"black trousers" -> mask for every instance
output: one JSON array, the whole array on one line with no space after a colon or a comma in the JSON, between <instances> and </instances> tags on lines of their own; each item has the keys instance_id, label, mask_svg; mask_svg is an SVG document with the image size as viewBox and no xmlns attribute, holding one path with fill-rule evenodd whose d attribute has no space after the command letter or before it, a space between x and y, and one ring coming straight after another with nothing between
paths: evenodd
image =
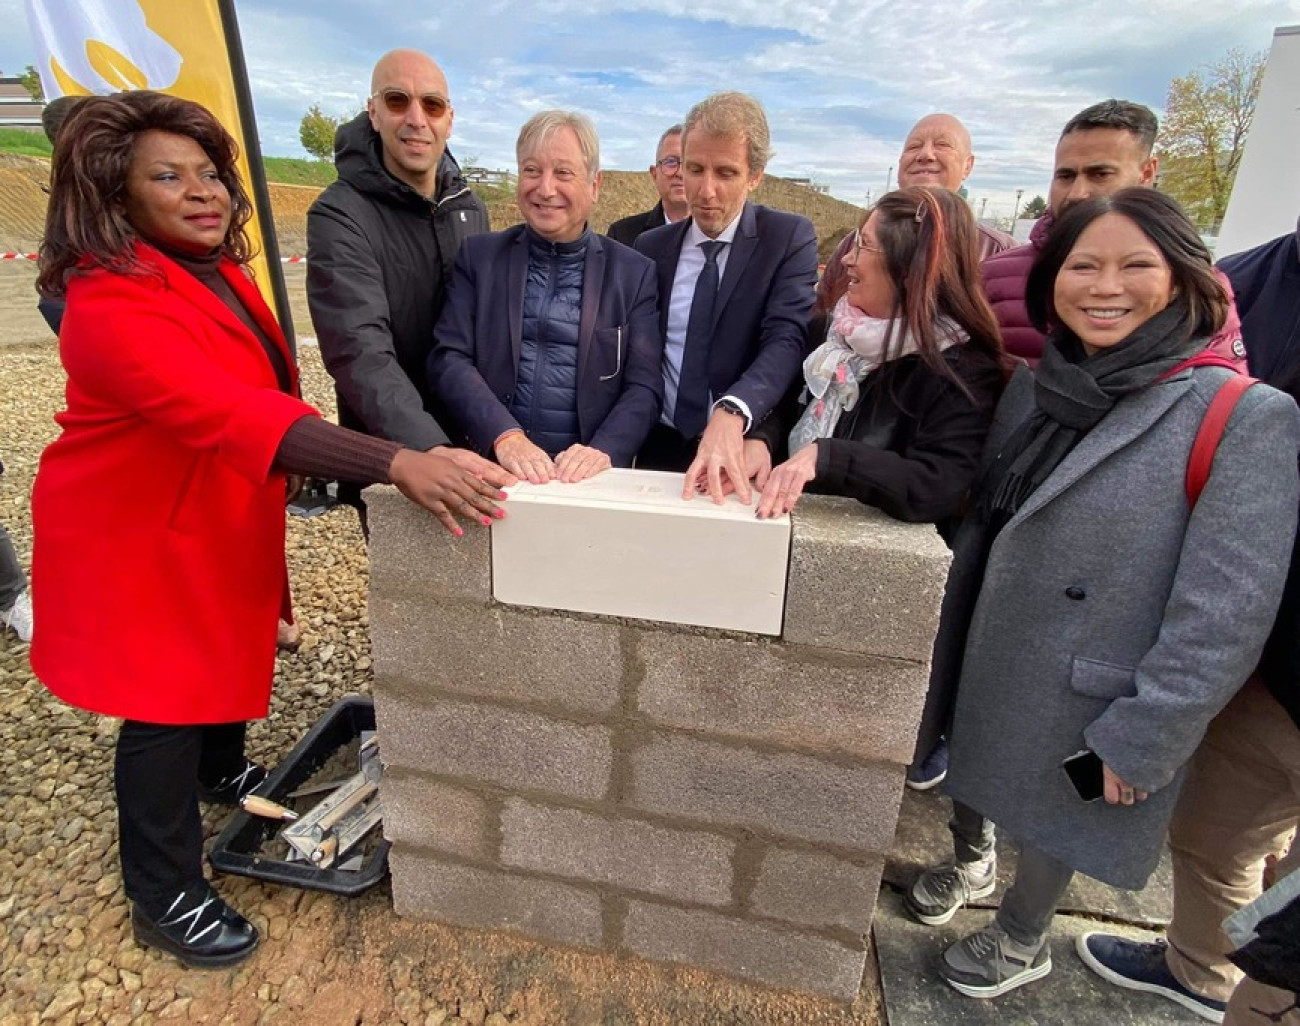
<instances>
[{"instance_id":1,"label":"black trousers","mask_svg":"<svg viewBox=\"0 0 1300 1026\"><path fill-rule=\"evenodd\" d=\"M202 882L202 833L197 794L198 781L212 784L243 771L246 725L243 721L216 725L163 725L125 720L117 738L114 778L118 807L120 857L125 894L154 920L164 913L181 890Z\"/></svg>"},{"instance_id":2,"label":"black trousers","mask_svg":"<svg viewBox=\"0 0 1300 1026\"><path fill-rule=\"evenodd\" d=\"M684 473L695 458L699 440L688 440L674 428L657 423L651 430L634 463L638 469Z\"/></svg>"}]
</instances>

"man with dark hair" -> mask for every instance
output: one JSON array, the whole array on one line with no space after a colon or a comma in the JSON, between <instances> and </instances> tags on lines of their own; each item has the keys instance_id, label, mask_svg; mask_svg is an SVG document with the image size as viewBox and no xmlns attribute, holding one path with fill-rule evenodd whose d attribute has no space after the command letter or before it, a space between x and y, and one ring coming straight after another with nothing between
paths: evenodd
<instances>
[{"instance_id":1,"label":"man with dark hair","mask_svg":"<svg viewBox=\"0 0 1300 1026\"><path fill-rule=\"evenodd\" d=\"M675 123L662 134L657 147L655 163L648 170L661 199L650 211L623 218L610 224L606 234L611 238L630 247L641 234L653 229L682 220L689 214L681 165L682 146L681 141L683 126Z\"/></svg>"},{"instance_id":2,"label":"man with dark hair","mask_svg":"<svg viewBox=\"0 0 1300 1026\"><path fill-rule=\"evenodd\" d=\"M374 68L366 111L338 129L335 142L337 177L308 210L307 296L324 363L337 387L340 425L424 451L448 443L427 384L425 367L454 259L463 238L489 230L485 206L470 190L446 144L454 118L446 77L432 58L413 50L395 50L383 56ZM339 497L360 506L359 488L343 482Z\"/></svg>"},{"instance_id":3,"label":"man with dark hair","mask_svg":"<svg viewBox=\"0 0 1300 1026\"><path fill-rule=\"evenodd\" d=\"M1029 271L1056 218L1070 205L1093 196L1109 195L1129 186L1154 186L1159 159L1152 153L1159 123L1153 112L1141 104L1111 98L1084 109L1067 122L1058 140L1047 212L1034 223L1029 244L989 257L981 265L986 294L996 314L1008 352L1035 365L1042 352L1044 337L1030 322L1025 306L1025 284ZM1212 345L1216 351L1245 367L1245 353L1235 311Z\"/></svg>"},{"instance_id":4,"label":"man with dark hair","mask_svg":"<svg viewBox=\"0 0 1300 1026\"><path fill-rule=\"evenodd\" d=\"M904 142L898 165L898 187L927 186L959 191L976 164L969 132L959 119L948 113L934 113L922 117L910 130ZM847 234L828 259L817 289L817 310L828 314L847 287L847 268L844 259L852 248L858 233L857 227ZM980 260L1014 247L1015 243L1011 235L977 222Z\"/></svg>"},{"instance_id":5,"label":"man with dark hair","mask_svg":"<svg viewBox=\"0 0 1300 1026\"><path fill-rule=\"evenodd\" d=\"M734 489L742 502L751 502L750 478L759 469L745 466L744 436L765 418L795 380L804 359L806 326L814 296L817 257L815 232L809 219L754 204L747 199L760 182L771 151L767 118L755 98L725 91L696 104L685 119L682 141L685 190L692 217L640 235L634 247L657 262L664 351L664 413L639 453L638 467L687 472L683 498L706 486L715 502L722 503L726 489Z\"/></svg>"}]
</instances>

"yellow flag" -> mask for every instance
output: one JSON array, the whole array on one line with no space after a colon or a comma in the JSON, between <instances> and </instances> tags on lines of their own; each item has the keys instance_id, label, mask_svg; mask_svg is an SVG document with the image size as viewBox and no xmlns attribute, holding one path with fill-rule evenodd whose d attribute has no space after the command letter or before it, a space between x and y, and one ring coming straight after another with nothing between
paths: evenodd
<instances>
[{"instance_id":1,"label":"yellow flag","mask_svg":"<svg viewBox=\"0 0 1300 1026\"><path fill-rule=\"evenodd\" d=\"M232 0L26 0L38 58L37 69L47 96L101 94L137 89L150 89L193 100L207 107L240 143L239 170L254 204L254 217L249 226L250 235L260 242L260 253L251 264L264 297L276 310L291 347L294 338L236 19Z\"/></svg>"}]
</instances>

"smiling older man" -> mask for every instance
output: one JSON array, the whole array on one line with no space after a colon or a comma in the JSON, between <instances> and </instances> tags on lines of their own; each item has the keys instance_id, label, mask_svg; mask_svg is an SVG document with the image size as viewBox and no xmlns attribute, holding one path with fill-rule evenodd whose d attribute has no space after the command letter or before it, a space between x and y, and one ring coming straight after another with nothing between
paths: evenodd
<instances>
[{"instance_id":1,"label":"smiling older man","mask_svg":"<svg viewBox=\"0 0 1300 1026\"><path fill-rule=\"evenodd\" d=\"M970 134L960 120L948 113L933 113L922 118L910 129L899 158L897 179L899 187L928 186L957 191L969 176L975 164ZM856 229L844 238L828 260L817 291L818 310L829 311L845 290L847 282L844 258L853 245ZM981 261L1016 244L1011 236L981 223L977 224Z\"/></svg>"},{"instance_id":2,"label":"smiling older man","mask_svg":"<svg viewBox=\"0 0 1300 1026\"><path fill-rule=\"evenodd\" d=\"M466 240L455 263L447 303L438 322L428 366L429 383L475 448L530 483L582 480L610 466L628 466L659 415L662 391L660 330L655 267L649 259L590 231L587 221L600 191L599 144L593 124L581 113L555 110L538 113L523 126L517 142L518 178L517 199L525 224Z\"/></svg>"}]
</instances>

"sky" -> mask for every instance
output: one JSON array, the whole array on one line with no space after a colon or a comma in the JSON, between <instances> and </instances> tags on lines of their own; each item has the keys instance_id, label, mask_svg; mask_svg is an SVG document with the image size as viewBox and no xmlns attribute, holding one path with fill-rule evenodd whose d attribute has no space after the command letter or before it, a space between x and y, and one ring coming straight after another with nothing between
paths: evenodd
<instances>
[{"instance_id":1,"label":"sky","mask_svg":"<svg viewBox=\"0 0 1300 1026\"><path fill-rule=\"evenodd\" d=\"M450 147L461 163L514 170L514 136L529 115L550 107L576 108L592 116L599 130L604 168L645 170L661 130L682 118L693 103L715 91L738 88L761 99L771 124L774 175L809 177L838 197L861 205L886 190L907 130L922 115L943 110L961 117L972 135L977 162L966 187L978 214L1008 216L1021 190L1021 203L1048 191L1055 141L1064 122L1085 106L1111 96L1143 102L1162 114L1170 80L1221 58L1231 47L1267 52L1275 27L1300 24L1300 0L948 0L941 2L858 0L483 0L448 6L373 0L235 0L264 155L304 156L298 137L299 121L312 103L331 115L351 116L363 106L373 62L388 49L403 45L426 51L445 68L456 116ZM0 70L15 74L36 58L23 0L0 0Z\"/></svg>"}]
</instances>

